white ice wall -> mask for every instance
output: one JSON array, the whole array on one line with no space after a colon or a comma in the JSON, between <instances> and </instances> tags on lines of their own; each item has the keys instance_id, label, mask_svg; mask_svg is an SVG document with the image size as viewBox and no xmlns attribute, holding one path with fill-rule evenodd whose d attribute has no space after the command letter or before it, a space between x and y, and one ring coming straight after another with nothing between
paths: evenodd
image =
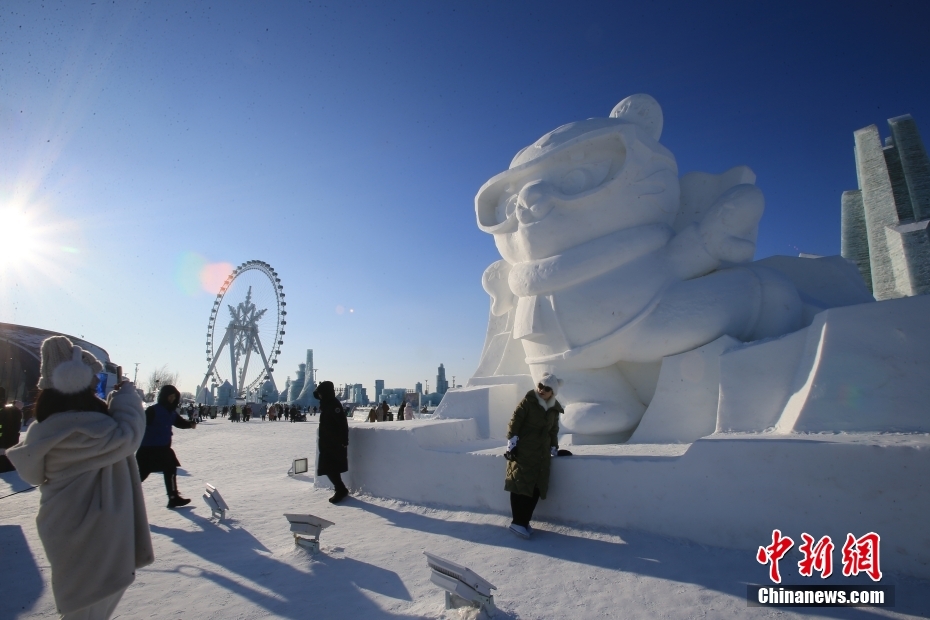
<instances>
[{"instance_id":1,"label":"white ice wall","mask_svg":"<svg viewBox=\"0 0 930 620\"><path fill-rule=\"evenodd\" d=\"M717 427L721 354L728 349L740 345L739 341L728 336L722 336L716 340L692 351L664 358L662 364L655 394L629 443L689 443L713 433Z\"/></svg>"},{"instance_id":2,"label":"white ice wall","mask_svg":"<svg viewBox=\"0 0 930 620\"><path fill-rule=\"evenodd\" d=\"M475 419L481 437L506 438L507 427L517 403L522 399L525 393L518 384L506 383L508 384L483 385L472 386L450 390L445 394L435 413L437 419Z\"/></svg>"},{"instance_id":3,"label":"white ice wall","mask_svg":"<svg viewBox=\"0 0 930 620\"><path fill-rule=\"evenodd\" d=\"M817 321L809 328L808 341L800 368L810 368L809 375L800 374L795 378L794 393L776 427L776 432L930 432L930 297L926 295L833 309L821 313L823 328L816 331Z\"/></svg>"},{"instance_id":4,"label":"white ice wall","mask_svg":"<svg viewBox=\"0 0 930 620\"><path fill-rule=\"evenodd\" d=\"M802 532L843 542L847 532L860 536L873 530L882 536L882 567L930 579L930 535L924 525L930 506L930 486L924 473L930 470L930 438L926 435L865 435L786 436L734 434L713 436L686 446L656 445L597 446L572 447L577 455L553 461L549 498L539 503L537 518L636 529L754 553L758 546L768 544L775 527L798 541ZM418 421L402 423L353 424L350 429L349 473L343 477L352 490L419 503L485 510L501 514L501 527L509 523L509 496L503 488L506 463L502 441L477 439L477 427L472 420Z\"/></svg>"}]
</instances>

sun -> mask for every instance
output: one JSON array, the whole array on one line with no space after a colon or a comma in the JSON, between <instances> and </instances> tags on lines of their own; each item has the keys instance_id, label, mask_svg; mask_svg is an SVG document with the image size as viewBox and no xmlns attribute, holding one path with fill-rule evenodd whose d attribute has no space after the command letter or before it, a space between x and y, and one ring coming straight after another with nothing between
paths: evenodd
<instances>
[{"instance_id":1,"label":"sun","mask_svg":"<svg viewBox=\"0 0 930 620\"><path fill-rule=\"evenodd\" d=\"M33 219L24 209L13 207L0 207L0 236L2 240L3 252L0 252L0 267L12 267L33 261L36 257L41 242L39 225Z\"/></svg>"},{"instance_id":2,"label":"sun","mask_svg":"<svg viewBox=\"0 0 930 620\"><path fill-rule=\"evenodd\" d=\"M14 280L5 280L5 284L16 281L30 288L40 288L49 283L59 285L71 277L79 252L77 248L79 227L76 223L60 217L44 205L32 203L25 207L23 203L0 204L0 277L8 277ZM61 242L67 239L67 246Z\"/></svg>"}]
</instances>

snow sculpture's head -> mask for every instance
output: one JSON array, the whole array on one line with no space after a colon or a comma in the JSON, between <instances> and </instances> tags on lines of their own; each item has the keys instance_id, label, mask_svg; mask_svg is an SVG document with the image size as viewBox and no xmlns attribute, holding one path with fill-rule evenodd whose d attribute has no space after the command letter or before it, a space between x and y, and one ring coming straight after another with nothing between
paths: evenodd
<instances>
[{"instance_id":1,"label":"snow sculpture's head","mask_svg":"<svg viewBox=\"0 0 930 620\"><path fill-rule=\"evenodd\" d=\"M478 228L492 235L503 258L511 264L553 256L570 247L618 230L654 223L673 223L679 207L679 191L677 165L671 152L659 143L663 121L661 108L650 95L638 94L624 99L612 111L609 118L595 118L566 124L548 133L515 156L508 170L493 177L479 191L475 199Z\"/></svg>"}]
</instances>

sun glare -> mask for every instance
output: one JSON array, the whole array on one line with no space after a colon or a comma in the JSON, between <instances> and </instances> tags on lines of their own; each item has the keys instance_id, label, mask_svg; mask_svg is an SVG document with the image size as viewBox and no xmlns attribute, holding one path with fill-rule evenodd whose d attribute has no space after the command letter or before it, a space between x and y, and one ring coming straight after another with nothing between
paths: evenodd
<instances>
[{"instance_id":1,"label":"sun glare","mask_svg":"<svg viewBox=\"0 0 930 620\"><path fill-rule=\"evenodd\" d=\"M73 278L73 267L80 250L72 246L79 245L78 227L75 223L57 216L43 205L31 205L28 209L19 204L0 205L0 237L3 249L0 253L0 276L16 276L16 280L30 288L40 288L48 284L61 284L68 278ZM66 239L71 246L66 247L60 242Z\"/></svg>"},{"instance_id":2,"label":"sun glare","mask_svg":"<svg viewBox=\"0 0 930 620\"><path fill-rule=\"evenodd\" d=\"M38 227L32 220L29 215L21 209L7 207L0 209L0 235L2 235L4 250L0 255L0 266L5 267L13 266L29 262L35 258L40 241Z\"/></svg>"}]
</instances>

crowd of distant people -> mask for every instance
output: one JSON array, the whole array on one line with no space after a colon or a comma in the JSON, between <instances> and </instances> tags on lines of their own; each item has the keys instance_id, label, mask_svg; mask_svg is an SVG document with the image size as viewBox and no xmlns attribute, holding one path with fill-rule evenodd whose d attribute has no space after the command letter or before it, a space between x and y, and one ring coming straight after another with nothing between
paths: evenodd
<instances>
[{"instance_id":1,"label":"crowd of distant people","mask_svg":"<svg viewBox=\"0 0 930 620\"><path fill-rule=\"evenodd\" d=\"M289 405L282 403L247 403L222 406L189 403L182 407L182 411L188 418L189 422L199 422L205 419L227 419L231 422L249 422L253 417L257 417L264 421L282 421L299 422L306 421L308 415L313 416L318 415L319 411L316 406L300 407L293 404Z\"/></svg>"},{"instance_id":2,"label":"crowd of distant people","mask_svg":"<svg viewBox=\"0 0 930 620\"><path fill-rule=\"evenodd\" d=\"M300 422L307 421L308 416L316 416L321 412L317 406L302 407L295 404L277 403L250 403L221 406L189 403L181 407L182 414L186 415L189 421L198 423L206 419L227 419L231 422L248 422L253 418L257 417L264 421L279 421ZM392 407L385 401L372 406L367 417L367 422L379 422L396 421L413 420L418 410L414 404L402 402L397 410L396 417ZM347 416L352 418L352 411L349 406L343 405ZM424 414L428 413L428 408L424 405L419 409L419 413Z\"/></svg>"},{"instance_id":3,"label":"crowd of distant people","mask_svg":"<svg viewBox=\"0 0 930 620\"><path fill-rule=\"evenodd\" d=\"M373 405L369 411L367 422L381 422L394 421L394 414L386 401L382 401L379 405ZM403 401L400 405L397 414L397 421L413 420L416 409L415 405ZM418 411L422 414L429 412L425 405Z\"/></svg>"}]
</instances>

